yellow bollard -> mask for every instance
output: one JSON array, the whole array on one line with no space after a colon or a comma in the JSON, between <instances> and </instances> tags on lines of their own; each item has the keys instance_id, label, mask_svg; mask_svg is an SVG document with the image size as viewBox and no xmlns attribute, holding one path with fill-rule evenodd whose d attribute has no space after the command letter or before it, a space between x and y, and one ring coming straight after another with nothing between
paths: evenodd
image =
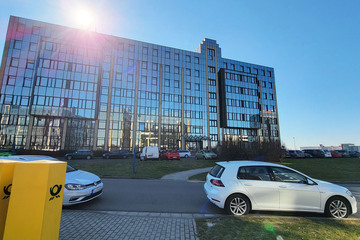
<instances>
[{"instance_id":1,"label":"yellow bollard","mask_svg":"<svg viewBox=\"0 0 360 240\"><path fill-rule=\"evenodd\" d=\"M54 239L58 239L59 235L62 206L66 169L66 162L42 160L41 161L23 162L17 162L15 166L12 189L5 226L4 236L4 240L13 239L42 239L46 240Z\"/></svg>"},{"instance_id":2,"label":"yellow bollard","mask_svg":"<svg viewBox=\"0 0 360 240\"><path fill-rule=\"evenodd\" d=\"M3 235L4 231L6 216L7 216L8 206L9 202L14 170L15 166L15 161L5 160L0 160L0 239L3 239Z\"/></svg>"}]
</instances>

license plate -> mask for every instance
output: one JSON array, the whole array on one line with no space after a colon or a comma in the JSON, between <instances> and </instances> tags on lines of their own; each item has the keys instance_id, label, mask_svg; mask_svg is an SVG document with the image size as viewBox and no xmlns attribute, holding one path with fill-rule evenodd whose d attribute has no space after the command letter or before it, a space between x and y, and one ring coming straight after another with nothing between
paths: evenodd
<instances>
[{"instance_id":1,"label":"license plate","mask_svg":"<svg viewBox=\"0 0 360 240\"><path fill-rule=\"evenodd\" d=\"M92 194L93 194L101 190L101 186L97 186L99 187L94 188L91 193Z\"/></svg>"}]
</instances>

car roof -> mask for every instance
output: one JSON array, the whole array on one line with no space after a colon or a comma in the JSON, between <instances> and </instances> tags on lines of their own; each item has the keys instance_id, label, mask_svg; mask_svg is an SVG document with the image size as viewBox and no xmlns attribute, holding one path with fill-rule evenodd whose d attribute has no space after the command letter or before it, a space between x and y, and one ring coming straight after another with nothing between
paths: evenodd
<instances>
[{"instance_id":1,"label":"car roof","mask_svg":"<svg viewBox=\"0 0 360 240\"><path fill-rule=\"evenodd\" d=\"M221 162L217 162L217 164L222 166L225 167L233 167L250 166L256 165L259 166L270 166L283 167L287 167L279 164L278 164L267 162L257 161L245 160L243 161L231 161Z\"/></svg>"}]
</instances>

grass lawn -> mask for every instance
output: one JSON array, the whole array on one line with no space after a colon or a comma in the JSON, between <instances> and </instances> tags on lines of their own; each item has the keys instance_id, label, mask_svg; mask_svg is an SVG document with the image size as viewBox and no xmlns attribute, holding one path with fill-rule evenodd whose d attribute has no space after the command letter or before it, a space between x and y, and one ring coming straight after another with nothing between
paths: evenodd
<instances>
[{"instance_id":1,"label":"grass lawn","mask_svg":"<svg viewBox=\"0 0 360 240\"><path fill-rule=\"evenodd\" d=\"M94 160L72 160L68 161L69 164L76 168L91 172L103 177L134 178L145 178L158 179L167 174L193 169L211 167L219 160L203 160L187 159L168 161L142 161L136 160L135 169L135 173L133 173L133 164L132 159L121 160L113 159L110 160L100 159ZM327 181L352 182L360 182L360 158L329 158L315 159L286 159L282 164L303 172L311 177ZM202 173L191 177L190 180L199 180L204 181L206 177L206 173Z\"/></svg>"},{"instance_id":2,"label":"grass lawn","mask_svg":"<svg viewBox=\"0 0 360 240\"><path fill-rule=\"evenodd\" d=\"M293 168L299 171L304 173L309 176L314 178L332 182L360 182L360 158L322 158L320 159L316 158L312 159L305 158L307 159L287 159L280 164ZM191 176L190 180L196 180L205 181L206 177L206 173Z\"/></svg>"},{"instance_id":3,"label":"grass lawn","mask_svg":"<svg viewBox=\"0 0 360 240\"><path fill-rule=\"evenodd\" d=\"M102 177L134 178L140 178L159 179L163 176L171 173L193 169L210 167L214 166L216 161L212 160L192 160L186 159L182 160L162 161L142 161L136 160L135 167L135 173L133 173L133 161L129 159L125 160L118 160L114 159L108 160L102 160L71 160L67 162L71 165L76 168L94 173Z\"/></svg>"},{"instance_id":4,"label":"grass lawn","mask_svg":"<svg viewBox=\"0 0 360 240\"><path fill-rule=\"evenodd\" d=\"M335 240L352 239L359 239L360 233L360 220L343 220L312 218L297 218L283 217L246 216L242 217L231 217L204 219L196 219L199 240L224 239L252 239L271 240L275 239L280 240L285 239L304 239L308 240L312 239L316 240L329 239Z\"/></svg>"}]
</instances>

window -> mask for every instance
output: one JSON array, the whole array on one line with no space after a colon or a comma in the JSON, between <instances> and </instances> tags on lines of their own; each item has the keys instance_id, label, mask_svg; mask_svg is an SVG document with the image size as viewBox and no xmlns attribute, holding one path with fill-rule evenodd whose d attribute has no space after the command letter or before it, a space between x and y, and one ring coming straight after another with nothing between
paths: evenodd
<instances>
[{"instance_id":1,"label":"window","mask_svg":"<svg viewBox=\"0 0 360 240\"><path fill-rule=\"evenodd\" d=\"M209 92L209 99L216 99L216 93L213 93Z\"/></svg>"},{"instance_id":2,"label":"window","mask_svg":"<svg viewBox=\"0 0 360 240\"><path fill-rule=\"evenodd\" d=\"M8 85L13 85L11 86L15 85L16 77L14 76L8 76L7 86Z\"/></svg>"},{"instance_id":3,"label":"window","mask_svg":"<svg viewBox=\"0 0 360 240\"><path fill-rule=\"evenodd\" d=\"M213 49L208 49L208 55L211 56L215 56L215 50Z\"/></svg>"},{"instance_id":4,"label":"window","mask_svg":"<svg viewBox=\"0 0 360 240\"><path fill-rule=\"evenodd\" d=\"M178 80L175 80L174 82L174 86L175 88L179 88L179 84L180 85Z\"/></svg>"},{"instance_id":5,"label":"window","mask_svg":"<svg viewBox=\"0 0 360 240\"><path fill-rule=\"evenodd\" d=\"M28 60L27 63L26 68L30 69L34 69L34 61L32 60Z\"/></svg>"},{"instance_id":6,"label":"window","mask_svg":"<svg viewBox=\"0 0 360 240\"><path fill-rule=\"evenodd\" d=\"M186 82L186 88L187 90L191 90L191 83L190 82Z\"/></svg>"},{"instance_id":7,"label":"window","mask_svg":"<svg viewBox=\"0 0 360 240\"><path fill-rule=\"evenodd\" d=\"M272 89L273 87L273 86L272 82L268 82L269 88Z\"/></svg>"},{"instance_id":8,"label":"window","mask_svg":"<svg viewBox=\"0 0 360 240\"><path fill-rule=\"evenodd\" d=\"M170 87L170 80L169 79L165 79L164 82L164 86L166 87Z\"/></svg>"},{"instance_id":9,"label":"window","mask_svg":"<svg viewBox=\"0 0 360 240\"><path fill-rule=\"evenodd\" d=\"M215 67L208 66L208 71L211 73L215 73Z\"/></svg>"},{"instance_id":10,"label":"window","mask_svg":"<svg viewBox=\"0 0 360 240\"><path fill-rule=\"evenodd\" d=\"M265 76L265 70L261 70L262 76Z\"/></svg>"},{"instance_id":11,"label":"window","mask_svg":"<svg viewBox=\"0 0 360 240\"><path fill-rule=\"evenodd\" d=\"M186 69L186 74L187 76L191 76L191 69L186 68L188 69Z\"/></svg>"},{"instance_id":12,"label":"window","mask_svg":"<svg viewBox=\"0 0 360 240\"><path fill-rule=\"evenodd\" d=\"M157 63L153 63L152 68L152 70L157 71L158 69L158 64Z\"/></svg>"},{"instance_id":13,"label":"window","mask_svg":"<svg viewBox=\"0 0 360 240\"><path fill-rule=\"evenodd\" d=\"M144 55L148 55L148 48L147 47L143 47L143 53Z\"/></svg>"},{"instance_id":14,"label":"window","mask_svg":"<svg viewBox=\"0 0 360 240\"><path fill-rule=\"evenodd\" d=\"M141 75L141 83L142 83L146 84L147 82L147 76L143 75L142 77Z\"/></svg>"},{"instance_id":15,"label":"window","mask_svg":"<svg viewBox=\"0 0 360 240\"><path fill-rule=\"evenodd\" d=\"M17 67L19 64L19 59L18 58L14 58L14 56L11 60L11 62L10 66L15 67Z\"/></svg>"},{"instance_id":16,"label":"window","mask_svg":"<svg viewBox=\"0 0 360 240\"><path fill-rule=\"evenodd\" d=\"M254 68L254 74L258 75L258 69L256 68Z\"/></svg>"},{"instance_id":17,"label":"window","mask_svg":"<svg viewBox=\"0 0 360 240\"><path fill-rule=\"evenodd\" d=\"M209 86L216 86L216 80L210 79L209 80Z\"/></svg>"},{"instance_id":18,"label":"window","mask_svg":"<svg viewBox=\"0 0 360 240\"><path fill-rule=\"evenodd\" d=\"M247 67L247 72L250 73L251 73L251 67Z\"/></svg>"},{"instance_id":19,"label":"window","mask_svg":"<svg viewBox=\"0 0 360 240\"><path fill-rule=\"evenodd\" d=\"M250 166L248 167L241 167L238 172L238 179L252 180L267 181L271 181L270 175L268 171L267 167L263 166Z\"/></svg>"},{"instance_id":20,"label":"window","mask_svg":"<svg viewBox=\"0 0 360 240\"><path fill-rule=\"evenodd\" d=\"M199 70L195 70L195 77L200 77L200 71Z\"/></svg>"},{"instance_id":21,"label":"window","mask_svg":"<svg viewBox=\"0 0 360 240\"><path fill-rule=\"evenodd\" d=\"M156 56L157 58L158 54L158 49L153 49L153 56Z\"/></svg>"},{"instance_id":22,"label":"window","mask_svg":"<svg viewBox=\"0 0 360 240\"><path fill-rule=\"evenodd\" d=\"M190 64L191 60L191 56L187 55L186 56L186 62L189 62Z\"/></svg>"},{"instance_id":23,"label":"window","mask_svg":"<svg viewBox=\"0 0 360 240\"><path fill-rule=\"evenodd\" d=\"M157 85L158 82L157 77L152 77L152 85Z\"/></svg>"},{"instance_id":24,"label":"window","mask_svg":"<svg viewBox=\"0 0 360 240\"><path fill-rule=\"evenodd\" d=\"M195 58L195 63L198 64L199 64L199 57L195 57L194 60Z\"/></svg>"},{"instance_id":25,"label":"window","mask_svg":"<svg viewBox=\"0 0 360 240\"><path fill-rule=\"evenodd\" d=\"M195 83L195 89L196 91L200 91L200 84L199 83Z\"/></svg>"},{"instance_id":26,"label":"window","mask_svg":"<svg viewBox=\"0 0 360 240\"><path fill-rule=\"evenodd\" d=\"M271 168L275 179L275 181L293 183L307 183L307 178L304 176L291 170L283 168L277 167L273 167Z\"/></svg>"},{"instance_id":27,"label":"window","mask_svg":"<svg viewBox=\"0 0 360 240\"><path fill-rule=\"evenodd\" d=\"M165 65L165 72L170 72L170 65Z\"/></svg>"},{"instance_id":28,"label":"window","mask_svg":"<svg viewBox=\"0 0 360 240\"><path fill-rule=\"evenodd\" d=\"M146 61L142 61L142 69L147 69L147 62Z\"/></svg>"},{"instance_id":29,"label":"window","mask_svg":"<svg viewBox=\"0 0 360 240\"><path fill-rule=\"evenodd\" d=\"M178 66L177 68L175 65L174 70L175 74L179 74L180 70Z\"/></svg>"},{"instance_id":30,"label":"window","mask_svg":"<svg viewBox=\"0 0 360 240\"><path fill-rule=\"evenodd\" d=\"M165 58L170 59L170 52L169 51L165 51Z\"/></svg>"},{"instance_id":31,"label":"window","mask_svg":"<svg viewBox=\"0 0 360 240\"><path fill-rule=\"evenodd\" d=\"M14 45L14 49L21 49L22 45L22 41L18 40L15 40Z\"/></svg>"},{"instance_id":32,"label":"window","mask_svg":"<svg viewBox=\"0 0 360 240\"><path fill-rule=\"evenodd\" d=\"M231 69L234 70L235 70L235 65L233 64L231 64Z\"/></svg>"},{"instance_id":33,"label":"window","mask_svg":"<svg viewBox=\"0 0 360 240\"><path fill-rule=\"evenodd\" d=\"M179 53L175 53L174 56L175 60L180 60Z\"/></svg>"},{"instance_id":34,"label":"window","mask_svg":"<svg viewBox=\"0 0 360 240\"><path fill-rule=\"evenodd\" d=\"M38 45L34 43L30 43L29 47L29 51L34 52L36 52L37 46Z\"/></svg>"},{"instance_id":35,"label":"window","mask_svg":"<svg viewBox=\"0 0 360 240\"><path fill-rule=\"evenodd\" d=\"M127 81L132 82L133 80L133 74L128 74L127 79Z\"/></svg>"}]
</instances>

